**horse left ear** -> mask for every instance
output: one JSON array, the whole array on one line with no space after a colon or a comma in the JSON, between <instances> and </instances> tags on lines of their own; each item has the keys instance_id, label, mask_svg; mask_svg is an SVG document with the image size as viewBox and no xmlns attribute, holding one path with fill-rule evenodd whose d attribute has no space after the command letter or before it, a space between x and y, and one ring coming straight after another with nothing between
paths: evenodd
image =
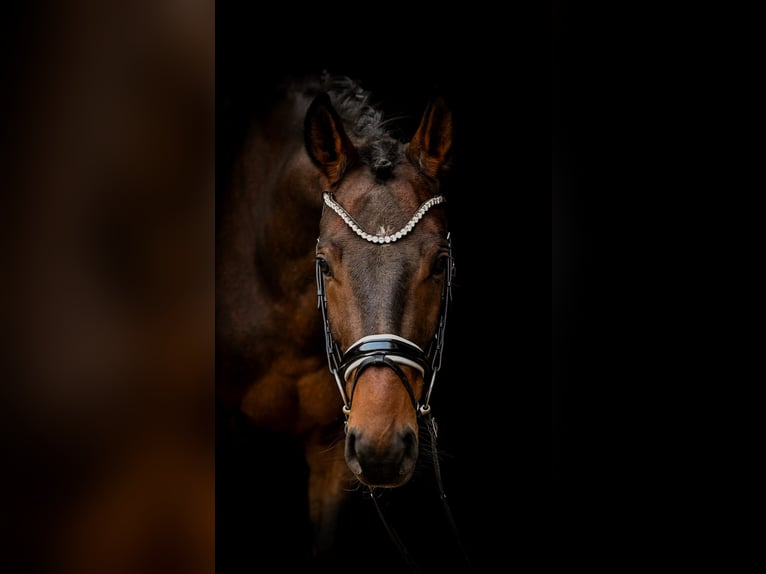
<instances>
[{"instance_id":1,"label":"horse left ear","mask_svg":"<svg viewBox=\"0 0 766 574\"><path fill-rule=\"evenodd\" d=\"M349 165L355 161L356 155L356 150L343 128L343 123L340 117L333 107L329 96L325 93L321 93L315 97L307 111L304 122L304 136L306 149L311 159L327 178L330 185L337 183L344 175Z\"/></svg>"},{"instance_id":2,"label":"horse left ear","mask_svg":"<svg viewBox=\"0 0 766 574\"><path fill-rule=\"evenodd\" d=\"M449 168L451 156L453 137L452 114L443 97L437 97L429 102L413 137L407 147L406 154L409 160L424 173L432 178L438 178Z\"/></svg>"}]
</instances>

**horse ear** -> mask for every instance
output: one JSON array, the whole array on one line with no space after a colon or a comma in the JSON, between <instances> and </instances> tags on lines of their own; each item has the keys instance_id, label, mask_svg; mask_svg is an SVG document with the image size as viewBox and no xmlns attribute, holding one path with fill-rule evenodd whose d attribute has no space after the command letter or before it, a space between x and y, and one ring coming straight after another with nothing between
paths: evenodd
<instances>
[{"instance_id":1,"label":"horse ear","mask_svg":"<svg viewBox=\"0 0 766 574\"><path fill-rule=\"evenodd\" d=\"M331 186L338 182L343 176L347 168L356 159L356 151L351 141L348 137L343 127L341 118L333 107L329 97L326 93L319 93L312 102L306 114L304 122L304 136L306 148L309 156L314 163L327 178Z\"/></svg>"},{"instance_id":2,"label":"horse ear","mask_svg":"<svg viewBox=\"0 0 766 574\"><path fill-rule=\"evenodd\" d=\"M443 97L437 97L429 102L423 115L420 124L407 148L406 153L409 160L427 175L433 178L438 178L449 168L451 156L453 137L452 114Z\"/></svg>"}]
</instances>

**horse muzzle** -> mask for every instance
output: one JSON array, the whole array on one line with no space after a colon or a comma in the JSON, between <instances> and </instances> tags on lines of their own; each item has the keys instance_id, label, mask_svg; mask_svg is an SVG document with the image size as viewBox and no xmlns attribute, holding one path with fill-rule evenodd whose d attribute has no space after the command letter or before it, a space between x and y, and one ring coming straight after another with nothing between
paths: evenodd
<instances>
[{"instance_id":1,"label":"horse muzzle","mask_svg":"<svg viewBox=\"0 0 766 574\"><path fill-rule=\"evenodd\" d=\"M350 428L346 437L345 456L348 467L359 481L368 486L373 487L394 488L407 482L412 476L418 457L418 442L416 432L411 428L404 428L395 433L390 433L386 440L381 440L372 433L359 428Z\"/></svg>"},{"instance_id":2,"label":"horse muzzle","mask_svg":"<svg viewBox=\"0 0 766 574\"><path fill-rule=\"evenodd\" d=\"M429 364L420 348L407 340L393 335L372 335L359 340L346 351L341 368L346 383L350 385L346 432L345 458L349 468L361 483L374 487L397 487L408 481L412 475L418 458L418 424L419 402L415 390L420 387Z\"/></svg>"},{"instance_id":3,"label":"horse muzzle","mask_svg":"<svg viewBox=\"0 0 766 574\"><path fill-rule=\"evenodd\" d=\"M357 380L358 384L353 405L346 424L345 458L349 468L360 482L369 486L390 488L402 485L411 478L417 461L418 453L418 422L417 411L413 408L408 394L403 391L402 385L391 369L381 364L371 364ZM415 370L405 367L401 370L413 378Z\"/></svg>"}]
</instances>

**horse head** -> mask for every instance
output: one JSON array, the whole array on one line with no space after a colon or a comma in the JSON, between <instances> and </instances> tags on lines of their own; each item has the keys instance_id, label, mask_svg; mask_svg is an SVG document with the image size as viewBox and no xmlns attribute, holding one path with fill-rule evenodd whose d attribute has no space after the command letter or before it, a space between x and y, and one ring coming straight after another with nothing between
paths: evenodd
<instances>
[{"instance_id":1,"label":"horse head","mask_svg":"<svg viewBox=\"0 0 766 574\"><path fill-rule=\"evenodd\" d=\"M347 127L327 93L319 93L309 106L304 123L305 146L320 178L324 202L316 248L317 283L324 320L329 365L343 400L346 420L345 461L357 480L371 487L393 488L405 484L413 475L419 452L419 417L430 416L429 396L440 364L451 274L453 267L447 217L442 189L452 150L452 114L443 98L430 101L410 142L402 142L364 126Z\"/></svg>"}]
</instances>

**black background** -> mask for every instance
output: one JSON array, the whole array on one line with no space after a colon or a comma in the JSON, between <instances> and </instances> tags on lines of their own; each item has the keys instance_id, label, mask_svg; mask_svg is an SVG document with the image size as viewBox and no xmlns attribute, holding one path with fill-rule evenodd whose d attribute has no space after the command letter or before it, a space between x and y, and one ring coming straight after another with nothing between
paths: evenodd
<instances>
[{"instance_id":1,"label":"black background","mask_svg":"<svg viewBox=\"0 0 766 574\"><path fill-rule=\"evenodd\" d=\"M743 381L741 358L749 347L739 320L750 316L753 307L741 294L749 291L749 247L753 223L740 201L748 196L752 149L740 129L752 123L748 85L751 81L747 25L736 15L658 5L555 2L552 11L553 177L553 426L552 555L569 562L610 569L651 566L661 560L730 565L750 536L736 525L736 499L748 507L749 471L740 472L739 463L748 458L742 442L752 418L744 414L742 401L732 400L731 386Z\"/></svg>"},{"instance_id":2,"label":"black background","mask_svg":"<svg viewBox=\"0 0 766 574\"><path fill-rule=\"evenodd\" d=\"M682 191L673 188L676 165L684 157L672 147L675 127L664 124L677 94L672 88L677 77L656 57L661 38L638 35L648 14L625 7L610 12L600 5L553 2L552 74L553 320L552 328L553 434L553 551L573 562L587 561L600 566L650 563L665 546L688 509L681 461L689 452L671 425L679 393L678 366L685 343L675 338L687 302L677 279L684 264L668 234Z\"/></svg>"}]
</instances>

